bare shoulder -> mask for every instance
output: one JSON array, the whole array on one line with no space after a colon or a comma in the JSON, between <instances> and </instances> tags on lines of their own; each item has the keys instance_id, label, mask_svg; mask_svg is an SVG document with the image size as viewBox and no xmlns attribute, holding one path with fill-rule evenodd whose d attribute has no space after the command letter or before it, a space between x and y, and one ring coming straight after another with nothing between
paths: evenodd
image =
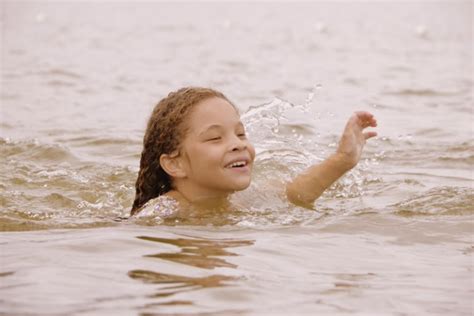
<instances>
[{"instance_id":1,"label":"bare shoulder","mask_svg":"<svg viewBox=\"0 0 474 316\"><path fill-rule=\"evenodd\" d=\"M148 201L135 216L139 218L144 217L155 217L157 216L161 218L165 218L172 217L179 213L181 206L178 200L174 197L172 195L164 194Z\"/></svg>"}]
</instances>

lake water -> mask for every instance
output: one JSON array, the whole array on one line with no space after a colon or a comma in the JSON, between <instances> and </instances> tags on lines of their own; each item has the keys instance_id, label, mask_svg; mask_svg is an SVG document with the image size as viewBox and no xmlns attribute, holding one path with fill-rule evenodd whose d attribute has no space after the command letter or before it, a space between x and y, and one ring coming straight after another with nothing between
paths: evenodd
<instances>
[{"instance_id":1,"label":"lake water","mask_svg":"<svg viewBox=\"0 0 474 316\"><path fill-rule=\"evenodd\" d=\"M468 1L408 2L221 3L83 2L4 1L0 4L1 40L0 207L0 315L472 315L474 287L473 100L473 3ZM241 211L230 214L212 213L166 221L152 216L118 222L131 208L145 124L154 105L169 92L188 85L209 86L222 91L239 106L250 136L258 151L253 186L232 198ZM288 178L303 168L324 158L335 149L337 138L351 112L362 109L372 111L378 120L378 137L369 141L360 165L335 184L317 202L315 211L298 208L281 199L267 180Z\"/></svg>"}]
</instances>

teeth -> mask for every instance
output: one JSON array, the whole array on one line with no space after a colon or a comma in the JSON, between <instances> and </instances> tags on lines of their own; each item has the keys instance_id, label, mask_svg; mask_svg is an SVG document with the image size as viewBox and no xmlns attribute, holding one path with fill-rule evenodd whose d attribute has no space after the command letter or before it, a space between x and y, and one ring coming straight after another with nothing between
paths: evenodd
<instances>
[{"instance_id":1,"label":"teeth","mask_svg":"<svg viewBox=\"0 0 474 316\"><path fill-rule=\"evenodd\" d=\"M237 167L241 167L246 165L246 162L244 161L239 161L235 162L229 165L228 167L231 168Z\"/></svg>"}]
</instances>

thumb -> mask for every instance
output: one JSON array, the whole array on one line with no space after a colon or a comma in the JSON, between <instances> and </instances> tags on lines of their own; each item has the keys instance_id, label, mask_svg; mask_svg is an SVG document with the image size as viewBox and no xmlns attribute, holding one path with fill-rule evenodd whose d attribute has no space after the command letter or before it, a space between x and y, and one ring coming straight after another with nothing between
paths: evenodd
<instances>
[{"instance_id":1,"label":"thumb","mask_svg":"<svg viewBox=\"0 0 474 316\"><path fill-rule=\"evenodd\" d=\"M363 133L363 134L365 138L366 139L367 139L377 136L377 132L371 131L367 132Z\"/></svg>"}]
</instances>

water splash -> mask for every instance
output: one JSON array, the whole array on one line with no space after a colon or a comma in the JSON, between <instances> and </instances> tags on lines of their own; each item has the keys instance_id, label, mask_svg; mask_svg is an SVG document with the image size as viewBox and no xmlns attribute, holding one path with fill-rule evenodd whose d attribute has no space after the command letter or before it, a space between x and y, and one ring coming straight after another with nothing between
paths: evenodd
<instances>
[{"instance_id":1,"label":"water splash","mask_svg":"<svg viewBox=\"0 0 474 316\"><path fill-rule=\"evenodd\" d=\"M313 102L313 100L318 90L322 89L322 85L320 84L316 84L312 89L308 95L305 101L305 104L303 108L303 111L307 113L309 112L308 109L312 106Z\"/></svg>"},{"instance_id":2,"label":"water splash","mask_svg":"<svg viewBox=\"0 0 474 316\"><path fill-rule=\"evenodd\" d=\"M305 102L301 105L296 105L280 99L275 99L271 102L249 108L242 118L257 148L257 152L254 181L264 187L268 187L265 182L272 181L287 181L311 165L321 162L327 155L336 150L338 136L320 131L315 131L315 126L319 126L322 120L334 120L335 114L329 111L323 112L317 111L318 107L316 103L318 90L322 89L322 85L315 85L307 96ZM358 166L348 173L324 193L323 197L332 198L349 198L360 197L364 195L367 184L381 180L370 176L369 170L386 156L383 150L360 162ZM286 208L293 207L283 202L280 206ZM250 200L255 201L255 197Z\"/></svg>"},{"instance_id":3,"label":"water splash","mask_svg":"<svg viewBox=\"0 0 474 316\"><path fill-rule=\"evenodd\" d=\"M318 143L314 137L315 133L314 129L321 117L314 110L313 104L317 91L321 89L321 85L315 85L306 98L304 104L296 104L277 98L273 99L271 102L249 107L247 111L243 114L241 118L252 140L256 146L257 152L265 150L279 150L283 148L300 152L304 151L309 152L317 152L319 147Z\"/></svg>"}]
</instances>

